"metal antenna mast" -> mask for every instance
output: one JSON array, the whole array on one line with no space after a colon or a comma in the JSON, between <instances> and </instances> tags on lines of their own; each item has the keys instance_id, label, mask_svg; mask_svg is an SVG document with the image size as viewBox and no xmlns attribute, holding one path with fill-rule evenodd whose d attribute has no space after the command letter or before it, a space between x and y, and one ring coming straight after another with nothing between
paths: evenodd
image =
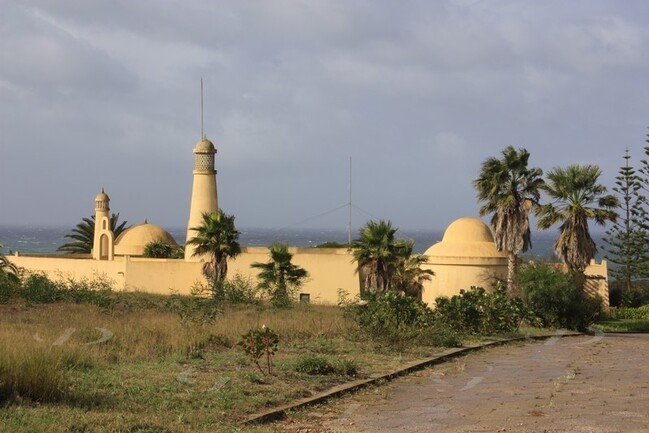
<instances>
[{"instance_id":1,"label":"metal antenna mast","mask_svg":"<svg viewBox=\"0 0 649 433\"><path fill-rule=\"evenodd\" d=\"M204 132L204 121L203 98L203 80L201 76L201 139L203 139L205 137Z\"/></svg>"},{"instance_id":2,"label":"metal antenna mast","mask_svg":"<svg viewBox=\"0 0 649 433\"><path fill-rule=\"evenodd\" d=\"M352 235L351 236L352 228L352 158L350 155L349 162L349 201L348 206L349 204L348 213L348 245L351 245L351 241Z\"/></svg>"}]
</instances>

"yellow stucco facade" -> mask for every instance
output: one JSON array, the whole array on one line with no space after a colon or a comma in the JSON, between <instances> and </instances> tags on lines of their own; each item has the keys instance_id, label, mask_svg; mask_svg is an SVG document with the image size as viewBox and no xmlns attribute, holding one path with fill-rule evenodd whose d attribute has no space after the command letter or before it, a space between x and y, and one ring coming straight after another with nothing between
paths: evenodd
<instances>
[{"instance_id":1,"label":"yellow stucco facade","mask_svg":"<svg viewBox=\"0 0 649 433\"><path fill-rule=\"evenodd\" d=\"M201 257L194 257L192 247L185 249L185 259L151 259L141 257L147 243L157 240L175 246L175 240L163 229L147 222L131 227L115 239L110 227L109 196L103 190L95 198L95 228L93 249L90 255L22 255L18 253L10 259L17 265L30 271L44 272L52 279L78 279L103 277L111 281L115 288L162 294L178 293L187 295L199 283L206 283L202 274ZM431 306L438 296L452 296L472 286L483 286L488 290L496 279L504 279L507 271L507 254L496 250L489 227L477 218L460 218L449 225L441 242L430 247L425 253L429 258L424 266L436 274L425 284L422 299ZM354 297L360 293L360 283L351 252L345 249L291 248L293 263L308 270L309 276L297 295L314 303L333 304L338 301L340 290ZM201 226L203 213L218 211L215 160L216 148L204 135L194 148L195 160L187 235L187 240L194 237L193 227ZM256 270L250 267L253 262L268 262L268 247L243 247L240 255L228 262L228 276L239 274L256 282ZM588 275L601 277L589 279L587 289L592 293L598 293L608 302L608 287L606 262L599 264L593 262L586 271Z\"/></svg>"},{"instance_id":2,"label":"yellow stucco facade","mask_svg":"<svg viewBox=\"0 0 649 433\"><path fill-rule=\"evenodd\" d=\"M88 256L54 254L50 255L21 255L17 253L11 259L16 265L31 271L43 272L55 280L94 278L101 277L110 280L118 290L136 290L150 293L167 294L175 293L190 294L193 287L200 283L206 283L202 273L202 262L187 261L180 259L154 259L126 256L115 256L114 260L95 260ZM308 295L310 302L324 304L335 304L338 299L338 291L341 289L352 295L358 294L359 282L350 253L345 249L289 248L294 257L293 263L306 269L309 273L309 277L296 296L300 294ZM251 263L268 261L268 248L260 247L244 247L240 255L228 263L228 276L238 274L250 278L256 284L256 270L250 267Z\"/></svg>"},{"instance_id":3,"label":"yellow stucco facade","mask_svg":"<svg viewBox=\"0 0 649 433\"><path fill-rule=\"evenodd\" d=\"M186 242L196 236L195 231L192 229L201 225L202 221L202 214L205 212L215 212L219 209L218 202L218 196L216 180L215 155L217 151L213 143L204 135L202 139L197 143L193 151L195 157L195 161L193 173L193 182L187 231ZM194 256L195 247L188 245L185 249L185 259L189 261L199 261L200 258Z\"/></svg>"},{"instance_id":4,"label":"yellow stucco facade","mask_svg":"<svg viewBox=\"0 0 649 433\"><path fill-rule=\"evenodd\" d=\"M52 279L93 279L100 276L111 281L117 290L133 290L162 294L190 294L193 286L206 282L202 274L202 263L177 259L154 259L126 256L115 256L113 260L94 260L90 255L21 255L17 253L10 258L16 265L31 271L44 272ZM358 295L360 290L359 278L350 252L345 249L289 248L290 253L294 254L293 263L306 269L310 276L296 296L307 295L311 303L336 304L341 289L352 296ZM430 256L426 267L435 271L435 276L425 285L422 299L432 306L437 296L453 296L463 289L478 285L489 289L496 275L502 279L506 272L506 261L502 262L501 258L448 256ZM266 262L268 258L268 247L243 247L240 255L228 263L228 276L239 274L256 282L256 270L249 266L255 262ZM607 265L605 261L599 264L594 262L585 270L588 275L601 277L589 279L586 286L589 293L598 293L608 303Z\"/></svg>"},{"instance_id":5,"label":"yellow stucco facade","mask_svg":"<svg viewBox=\"0 0 649 433\"><path fill-rule=\"evenodd\" d=\"M445 296L449 297L459 293L460 289L467 289L473 286L481 286L488 289L496 279L503 279L507 273L507 253L497 251L489 227L478 218L460 218L449 225L444 234L442 241L430 247L424 254L428 257L427 263L423 268L432 270L436 275L424 285L422 300L433 306L436 297Z\"/></svg>"}]
</instances>

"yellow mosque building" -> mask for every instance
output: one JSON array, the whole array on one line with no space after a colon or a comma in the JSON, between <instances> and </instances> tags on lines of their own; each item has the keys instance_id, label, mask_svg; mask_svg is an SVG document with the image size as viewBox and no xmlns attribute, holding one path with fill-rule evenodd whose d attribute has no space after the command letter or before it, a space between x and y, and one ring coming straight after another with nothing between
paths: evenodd
<instances>
[{"instance_id":1,"label":"yellow mosque building","mask_svg":"<svg viewBox=\"0 0 649 433\"><path fill-rule=\"evenodd\" d=\"M186 245L184 259L155 259L142 257L147 243L159 241L171 245L178 245L166 230L147 221L130 227L116 238L110 228L110 197L102 190L95 198L95 228L92 253L88 255L72 254L24 255L16 252L11 262L30 271L43 272L53 279L92 279L100 277L108 279L116 289L140 291L163 294L190 294L193 287L206 282L202 274L201 258L193 256L194 248ZM507 253L497 251L489 227L478 218L459 218L448 226L441 241L433 245L424 253L429 258L424 267L434 272L432 279L425 283L422 299L431 306L438 296L452 296L472 286L490 287L496 279L504 280L507 273ZM297 298L315 303L336 304L341 290L353 296L360 293L360 281L350 252L346 249L290 248L295 264L304 268L310 273ZM201 225L203 212L218 211L218 199L215 162L216 148L204 135L193 150L194 156L193 182L188 219L186 241L195 236L192 228ZM242 247L240 255L228 262L228 276L239 274L255 282L256 274L250 266L255 262L267 262L269 249L262 247ZM600 295L608 306L608 292L607 265L605 261L599 264L592 261L585 274L596 277L587 281L587 291Z\"/></svg>"}]
</instances>

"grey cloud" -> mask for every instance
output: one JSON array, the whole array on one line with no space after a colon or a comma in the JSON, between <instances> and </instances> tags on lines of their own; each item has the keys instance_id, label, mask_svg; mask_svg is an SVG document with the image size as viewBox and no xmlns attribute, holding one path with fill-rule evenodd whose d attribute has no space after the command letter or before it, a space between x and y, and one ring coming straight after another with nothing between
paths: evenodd
<instances>
[{"instance_id":1,"label":"grey cloud","mask_svg":"<svg viewBox=\"0 0 649 433\"><path fill-rule=\"evenodd\" d=\"M471 184L482 160L509 144L530 149L533 164L546 168L576 162L600 163L610 184L627 145L639 160L646 132L649 95L645 80L649 69L649 36L645 29L649 11L644 2L562 1L349 1L316 2L293 0L266 2L238 1L101 1L61 0L12 3L0 19L1 45L0 80L0 190L3 206L0 222L35 221L41 214L21 200L24 194L43 194L67 205L54 211L53 222L71 224L87 213L87 200L105 185L122 214L133 221L149 217L162 224L183 226L191 181L191 151L200 134L198 78L205 78L205 128L218 148L220 202L243 224L281 226L334 207L345 200L348 157L354 157L356 201L373 215L391 219L405 227L441 228L454 218L478 212ZM37 177L14 192L12 180L22 176L22 167L36 158ZM87 154L105 162L92 167Z\"/></svg>"},{"instance_id":2,"label":"grey cloud","mask_svg":"<svg viewBox=\"0 0 649 433\"><path fill-rule=\"evenodd\" d=\"M98 50L87 41L78 38L57 27L30 10L18 7L9 7L4 11L7 15L2 22L1 32L2 36L0 78L14 86L39 94L46 98L67 98L72 96L81 97L102 98L115 93L127 93L132 90L135 84L135 78L106 54Z\"/></svg>"}]
</instances>

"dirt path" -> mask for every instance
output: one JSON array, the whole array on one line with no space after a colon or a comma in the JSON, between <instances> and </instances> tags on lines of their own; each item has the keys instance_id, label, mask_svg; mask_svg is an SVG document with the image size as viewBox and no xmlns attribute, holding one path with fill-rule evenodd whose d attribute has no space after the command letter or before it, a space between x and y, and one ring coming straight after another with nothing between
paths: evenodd
<instances>
[{"instance_id":1,"label":"dirt path","mask_svg":"<svg viewBox=\"0 0 649 433\"><path fill-rule=\"evenodd\" d=\"M545 432L649 432L649 335L608 335L604 337L575 337L499 347L482 351L418 373L390 384L372 389L296 415L278 426L281 430L301 432Z\"/></svg>"}]
</instances>

